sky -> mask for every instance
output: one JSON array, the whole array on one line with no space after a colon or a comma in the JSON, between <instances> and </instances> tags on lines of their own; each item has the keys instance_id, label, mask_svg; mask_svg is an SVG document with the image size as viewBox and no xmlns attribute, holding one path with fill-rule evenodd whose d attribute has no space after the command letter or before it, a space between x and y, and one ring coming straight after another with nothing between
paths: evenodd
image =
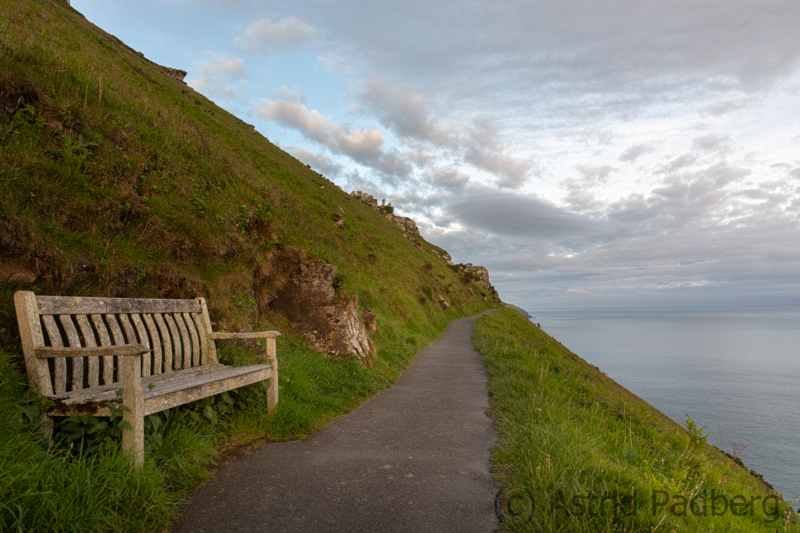
<instances>
[{"instance_id":1,"label":"sky","mask_svg":"<svg viewBox=\"0 0 800 533\"><path fill-rule=\"evenodd\" d=\"M685 306L800 305L800 3L795 0L375 0L307 0L300 2L233 0L142 0L135 2L72 0L72 5L94 23L161 65L187 70L187 84L257 128L260 133L349 192L364 191L393 204L397 215L413 217L426 239L446 249L456 262L485 265L503 300L529 309Z\"/></svg>"}]
</instances>

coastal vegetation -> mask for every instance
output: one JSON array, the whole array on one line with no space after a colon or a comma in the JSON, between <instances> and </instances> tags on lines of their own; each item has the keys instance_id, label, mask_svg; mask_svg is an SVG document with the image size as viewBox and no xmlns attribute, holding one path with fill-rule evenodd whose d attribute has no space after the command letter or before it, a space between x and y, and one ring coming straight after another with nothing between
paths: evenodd
<instances>
[{"instance_id":1,"label":"coastal vegetation","mask_svg":"<svg viewBox=\"0 0 800 533\"><path fill-rule=\"evenodd\" d=\"M455 318L472 315L497 304L490 293L440 257L446 252L417 236L412 240L395 224L273 144L248 125L181 82L181 72L155 64L95 26L61 0L24 0L0 5L0 531L157 531L178 513L182 496L212 475L215 467L263 442L302 438L392 384L421 348L439 336ZM31 393L22 362L13 299L16 290L31 290L39 294L173 298L207 297L215 330L276 329L284 334L278 341L281 392L277 409L268 415L263 390L256 385L151 416L146 419L146 462L138 471L120 451L117 421L87 417L57 420L52 439L42 437L39 414L48 404ZM333 302L347 302L372 319L369 338L375 349L369 368L355 357L334 355L315 348L305 333L270 304L290 283L284 266L297 257L335 267ZM239 346L221 347L221 360L236 365L251 363L254 354Z\"/></svg>"},{"instance_id":2,"label":"coastal vegetation","mask_svg":"<svg viewBox=\"0 0 800 533\"><path fill-rule=\"evenodd\" d=\"M492 454L494 474L501 490L495 506L505 531L580 532L724 531L729 532L800 531L795 513L768 484L733 458L706 443L703 428L698 428L689 415L682 427L584 361L513 309L503 309L477 319L472 337L477 348L483 355L489 378L491 416L496 421L499 437Z\"/></svg>"}]
</instances>

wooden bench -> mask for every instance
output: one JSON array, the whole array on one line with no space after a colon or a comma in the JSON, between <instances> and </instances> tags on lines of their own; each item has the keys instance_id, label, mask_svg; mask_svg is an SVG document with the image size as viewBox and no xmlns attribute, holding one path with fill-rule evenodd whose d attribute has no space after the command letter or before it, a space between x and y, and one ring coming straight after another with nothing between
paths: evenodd
<instances>
[{"instance_id":1,"label":"wooden bench","mask_svg":"<svg viewBox=\"0 0 800 533\"><path fill-rule=\"evenodd\" d=\"M140 466L144 458L144 416L257 382L267 386L267 407L271 412L278 400L278 369L276 351L278 332L224 333L212 331L205 298L180 300L45 296L37 296L27 290L15 293L15 303L29 383L38 394L50 398L56 404L47 412L46 417L82 415L110 416L108 402L120 402L130 410L123 412L123 418L133 429L123 430L123 449L133 456L135 465ZM242 367L231 367L218 363L215 341L222 339L254 339L265 338L268 362Z\"/></svg>"}]
</instances>

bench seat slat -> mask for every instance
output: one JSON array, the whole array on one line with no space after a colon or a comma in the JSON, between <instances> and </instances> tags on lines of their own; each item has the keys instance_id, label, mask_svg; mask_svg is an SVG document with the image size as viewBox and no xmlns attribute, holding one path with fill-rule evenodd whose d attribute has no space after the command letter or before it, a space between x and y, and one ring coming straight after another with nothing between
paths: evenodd
<instances>
[{"instance_id":1,"label":"bench seat slat","mask_svg":"<svg viewBox=\"0 0 800 533\"><path fill-rule=\"evenodd\" d=\"M272 374L271 365L254 365L242 367L230 367L226 365L217 364L166 373L142 378L142 385L146 415L150 414L233 389L270 378ZM109 410L102 404L122 401L116 392L122 388L121 382L70 392L52 397L56 405L48 414L52 416L68 416L79 412L91 414L95 416L109 416Z\"/></svg>"},{"instance_id":2,"label":"bench seat slat","mask_svg":"<svg viewBox=\"0 0 800 533\"><path fill-rule=\"evenodd\" d=\"M63 314L115 314L150 313L200 312L200 306L196 300L148 299L137 299L90 297L42 296L37 296L36 300L40 314L58 315Z\"/></svg>"}]
</instances>

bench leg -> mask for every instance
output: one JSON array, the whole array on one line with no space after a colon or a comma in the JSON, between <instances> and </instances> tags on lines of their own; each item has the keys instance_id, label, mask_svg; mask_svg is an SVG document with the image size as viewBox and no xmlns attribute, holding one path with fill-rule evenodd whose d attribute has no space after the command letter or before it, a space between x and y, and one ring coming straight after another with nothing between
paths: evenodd
<instances>
[{"instance_id":1,"label":"bench leg","mask_svg":"<svg viewBox=\"0 0 800 533\"><path fill-rule=\"evenodd\" d=\"M42 422L41 429L42 434L45 439L49 441L51 439L53 431L53 425L52 418L46 414L42 414L41 417Z\"/></svg>"},{"instance_id":2,"label":"bench leg","mask_svg":"<svg viewBox=\"0 0 800 533\"><path fill-rule=\"evenodd\" d=\"M267 390L267 402L268 412L272 412L278 402L279 392L279 386L278 363L276 353L276 338L268 338L266 342L267 355L269 357L273 372L273 374L269 381L269 387Z\"/></svg>"},{"instance_id":3,"label":"bench leg","mask_svg":"<svg viewBox=\"0 0 800 533\"><path fill-rule=\"evenodd\" d=\"M129 423L132 429L123 430L123 451L131 455L137 468L143 466L144 452L144 422L143 393L141 385L141 356L127 356L122 358L123 368L123 405L127 407L130 411L123 411L123 420Z\"/></svg>"}]
</instances>

